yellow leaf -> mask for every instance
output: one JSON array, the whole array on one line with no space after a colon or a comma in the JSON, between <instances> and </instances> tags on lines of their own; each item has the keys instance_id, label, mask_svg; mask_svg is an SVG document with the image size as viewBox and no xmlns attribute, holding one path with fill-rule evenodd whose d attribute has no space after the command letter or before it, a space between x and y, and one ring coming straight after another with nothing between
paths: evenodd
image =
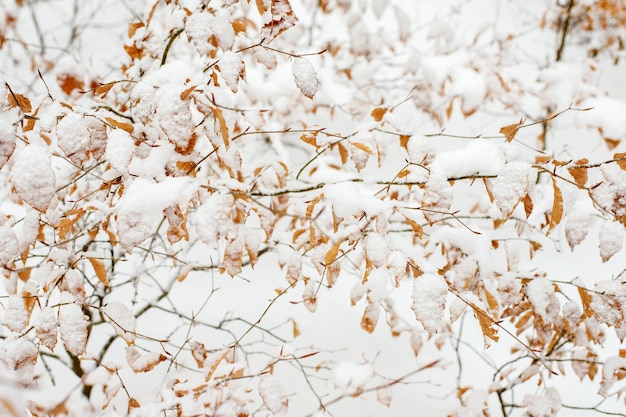
<instances>
[{"instance_id":1,"label":"yellow leaf","mask_svg":"<svg viewBox=\"0 0 626 417\"><path fill-rule=\"evenodd\" d=\"M362 143L356 142L354 143L352 143L352 145L361 150L371 155L374 155L373 151L366 145Z\"/></svg>"},{"instance_id":2,"label":"yellow leaf","mask_svg":"<svg viewBox=\"0 0 626 417\"><path fill-rule=\"evenodd\" d=\"M499 305L498 301L494 295L490 293L486 288L484 291L489 309L493 311L497 311L499 307Z\"/></svg>"},{"instance_id":3,"label":"yellow leaf","mask_svg":"<svg viewBox=\"0 0 626 417\"><path fill-rule=\"evenodd\" d=\"M331 247L327 253L326 253L324 261L325 261L325 265L327 266L336 260L339 251L339 247L341 243L342 242L335 242Z\"/></svg>"},{"instance_id":4,"label":"yellow leaf","mask_svg":"<svg viewBox=\"0 0 626 417\"><path fill-rule=\"evenodd\" d=\"M563 201L562 194L556 183L556 179L552 176L552 180L554 192L554 197L552 210L549 224L548 233L557 225L559 224L562 218L563 212Z\"/></svg>"},{"instance_id":5,"label":"yellow leaf","mask_svg":"<svg viewBox=\"0 0 626 417\"><path fill-rule=\"evenodd\" d=\"M105 119L109 124L113 126L121 129L131 134L134 130L134 126L130 124L124 123L116 120L112 118L105 118Z\"/></svg>"},{"instance_id":6,"label":"yellow leaf","mask_svg":"<svg viewBox=\"0 0 626 417\"><path fill-rule=\"evenodd\" d=\"M92 258L88 258L92 266L99 281L103 284L108 287L109 285L109 281L107 275L106 269L103 263L100 261L96 259Z\"/></svg>"},{"instance_id":7,"label":"yellow leaf","mask_svg":"<svg viewBox=\"0 0 626 417\"><path fill-rule=\"evenodd\" d=\"M386 113L388 109L383 107L378 107L374 109L373 109L371 113L371 115L375 121L380 122Z\"/></svg>"}]
</instances>

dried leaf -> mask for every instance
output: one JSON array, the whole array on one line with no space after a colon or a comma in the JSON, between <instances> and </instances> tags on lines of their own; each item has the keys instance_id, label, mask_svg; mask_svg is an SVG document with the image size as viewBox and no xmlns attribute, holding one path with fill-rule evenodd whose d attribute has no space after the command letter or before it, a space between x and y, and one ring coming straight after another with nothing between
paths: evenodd
<instances>
[{"instance_id":1,"label":"dried leaf","mask_svg":"<svg viewBox=\"0 0 626 417\"><path fill-rule=\"evenodd\" d=\"M372 302L372 301L368 296L368 301L361 320L361 328L371 334L375 329L379 318L380 312L380 306L376 303Z\"/></svg>"},{"instance_id":2,"label":"dried leaf","mask_svg":"<svg viewBox=\"0 0 626 417\"><path fill-rule=\"evenodd\" d=\"M131 135L134 130L134 126L130 124L118 121L112 118L105 118L105 119L109 124L113 126L121 129L129 133Z\"/></svg>"},{"instance_id":3,"label":"dried leaf","mask_svg":"<svg viewBox=\"0 0 626 417\"><path fill-rule=\"evenodd\" d=\"M88 258L92 266L99 281L103 284L108 287L109 286L109 282L106 269L103 263L100 261L96 259L92 258Z\"/></svg>"},{"instance_id":4,"label":"dried leaf","mask_svg":"<svg viewBox=\"0 0 626 417\"><path fill-rule=\"evenodd\" d=\"M615 153L613 157L613 158L621 169L624 170L626 170L626 152L624 153Z\"/></svg>"},{"instance_id":5,"label":"dried leaf","mask_svg":"<svg viewBox=\"0 0 626 417\"><path fill-rule=\"evenodd\" d=\"M196 89L197 85L193 85L183 91L180 95L180 99L183 101L187 99L192 92Z\"/></svg>"},{"instance_id":6,"label":"dried leaf","mask_svg":"<svg viewBox=\"0 0 626 417\"><path fill-rule=\"evenodd\" d=\"M346 148L340 143L338 143L338 148L341 160L342 165L344 165L347 161L348 156L348 152Z\"/></svg>"},{"instance_id":7,"label":"dried leaf","mask_svg":"<svg viewBox=\"0 0 626 417\"><path fill-rule=\"evenodd\" d=\"M261 33L261 37L265 39L266 42L270 42L276 38L279 34L295 25L298 20L294 13L288 0L271 0L271 20L263 26ZM266 10L265 5L262 9Z\"/></svg>"},{"instance_id":8,"label":"dried leaf","mask_svg":"<svg viewBox=\"0 0 626 417\"><path fill-rule=\"evenodd\" d=\"M553 204L548 231L548 234L557 225L559 224L562 218L563 214L563 201L562 194L556 183L555 177L552 177L553 188L554 192L554 197Z\"/></svg>"},{"instance_id":9,"label":"dried leaf","mask_svg":"<svg viewBox=\"0 0 626 417\"><path fill-rule=\"evenodd\" d=\"M366 145L362 143L357 142L353 142L352 145L366 153L370 155L374 155L373 151Z\"/></svg>"},{"instance_id":10,"label":"dried leaf","mask_svg":"<svg viewBox=\"0 0 626 417\"><path fill-rule=\"evenodd\" d=\"M512 124L511 125L503 126L499 131L499 133L503 134L505 137L507 142L511 142L515 137L519 129L519 127L523 124L523 120L518 123Z\"/></svg>"},{"instance_id":11,"label":"dried leaf","mask_svg":"<svg viewBox=\"0 0 626 417\"><path fill-rule=\"evenodd\" d=\"M110 83L101 84L96 88L92 92L96 95L100 95L102 99L103 98L108 94L110 90L116 83L117 82L108 82Z\"/></svg>"},{"instance_id":12,"label":"dried leaf","mask_svg":"<svg viewBox=\"0 0 626 417\"><path fill-rule=\"evenodd\" d=\"M584 187L588 179L587 168L583 166L576 166L568 168L568 171L573 178L577 185ZM588 159L584 158L576 161L576 165L585 165L589 162ZM626 165L621 168L626 169Z\"/></svg>"},{"instance_id":13,"label":"dried leaf","mask_svg":"<svg viewBox=\"0 0 626 417\"><path fill-rule=\"evenodd\" d=\"M497 328L496 323L488 314L488 313L481 309L477 306L471 303L469 303L473 309L478 320L482 331L485 338L485 348L489 347L489 343L487 339L491 339L495 342L497 342L499 338L497 335L498 328Z\"/></svg>"},{"instance_id":14,"label":"dried leaf","mask_svg":"<svg viewBox=\"0 0 626 417\"><path fill-rule=\"evenodd\" d=\"M325 260L324 261L326 266L330 265L330 264L336 260L338 254L341 241L334 243L328 251L325 256Z\"/></svg>"},{"instance_id":15,"label":"dried leaf","mask_svg":"<svg viewBox=\"0 0 626 417\"><path fill-rule=\"evenodd\" d=\"M533 207L533 203L528 193L522 199L522 200L524 207L526 218L528 218L532 212Z\"/></svg>"},{"instance_id":16,"label":"dried leaf","mask_svg":"<svg viewBox=\"0 0 626 417\"><path fill-rule=\"evenodd\" d=\"M578 287L578 291L584 311L583 316L583 318L592 317L593 315L593 310L591 306L592 301L592 297L587 290L581 287Z\"/></svg>"},{"instance_id":17,"label":"dried leaf","mask_svg":"<svg viewBox=\"0 0 626 417\"><path fill-rule=\"evenodd\" d=\"M311 200L307 207L306 212L306 219L311 219L312 214L315 206L320 200L324 198L324 194L321 194L317 196L312 200Z\"/></svg>"},{"instance_id":18,"label":"dried leaf","mask_svg":"<svg viewBox=\"0 0 626 417\"><path fill-rule=\"evenodd\" d=\"M373 109L371 113L371 115L375 121L380 122L386 113L388 109L384 107L378 107L374 109Z\"/></svg>"},{"instance_id":19,"label":"dried leaf","mask_svg":"<svg viewBox=\"0 0 626 417\"><path fill-rule=\"evenodd\" d=\"M128 346L126 350L126 356L127 362L135 373L143 372L147 372L154 368L158 364L163 361L167 359L165 355L159 353L153 352L142 353L136 348L132 346Z\"/></svg>"},{"instance_id":20,"label":"dried leaf","mask_svg":"<svg viewBox=\"0 0 626 417\"><path fill-rule=\"evenodd\" d=\"M225 145L227 148L229 145L229 134L227 125L221 109L217 107L209 107L218 121L222 138Z\"/></svg>"}]
</instances>

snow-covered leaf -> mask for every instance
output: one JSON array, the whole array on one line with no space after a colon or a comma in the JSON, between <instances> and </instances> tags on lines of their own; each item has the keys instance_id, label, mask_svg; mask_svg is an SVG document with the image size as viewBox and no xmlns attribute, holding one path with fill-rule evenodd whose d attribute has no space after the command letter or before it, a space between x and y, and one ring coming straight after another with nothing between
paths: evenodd
<instances>
[{"instance_id":1,"label":"snow-covered leaf","mask_svg":"<svg viewBox=\"0 0 626 417\"><path fill-rule=\"evenodd\" d=\"M271 375L265 375L259 379L259 393L266 408L271 411L273 415L287 413L288 409L289 400L287 392L281 380L275 376Z\"/></svg>"},{"instance_id":2,"label":"snow-covered leaf","mask_svg":"<svg viewBox=\"0 0 626 417\"><path fill-rule=\"evenodd\" d=\"M37 347L31 342L23 338L17 338L19 339L6 341L2 347L2 356L9 368L15 371L18 380L22 385L26 386L30 385L33 381L38 354Z\"/></svg>"},{"instance_id":3,"label":"snow-covered leaf","mask_svg":"<svg viewBox=\"0 0 626 417\"><path fill-rule=\"evenodd\" d=\"M88 332L88 321L82 310L81 306L72 302L60 306L59 317L59 327L60 337L64 344L66 350L74 356L78 356L84 353L86 347ZM70 294L66 294L70 297L64 297L68 300L73 298Z\"/></svg>"},{"instance_id":4,"label":"snow-covered leaf","mask_svg":"<svg viewBox=\"0 0 626 417\"><path fill-rule=\"evenodd\" d=\"M425 274L414 280L414 285L412 297L413 302L411 307L416 317L430 334L434 334L445 328L445 309L448 292L448 285L442 276L434 274Z\"/></svg>"},{"instance_id":5,"label":"snow-covered leaf","mask_svg":"<svg viewBox=\"0 0 626 417\"><path fill-rule=\"evenodd\" d=\"M239 54L227 50L221 57L218 64L221 77L233 93L237 93L239 79L245 79L245 64Z\"/></svg>"},{"instance_id":6,"label":"snow-covered leaf","mask_svg":"<svg viewBox=\"0 0 626 417\"><path fill-rule=\"evenodd\" d=\"M55 194L55 174L51 165L51 157L48 149L42 146L32 145L28 145L14 154L13 159L13 164L10 177L12 183L18 196L32 207L40 211L45 211L50 204Z\"/></svg>"},{"instance_id":7,"label":"snow-covered leaf","mask_svg":"<svg viewBox=\"0 0 626 417\"><path fill-rule=\"evenodd\" d=\"M294 59L292 65L292 72L297 86L304 95L312 99L319 87L319 84L315 70L312 64L307 58L300 57Z\"/></svg>"},{"instance_id":8,"label":"snow-covered leaf","mask_svg":"<svg viewBox=\"0 0 626 417\"><path fill-rule=\"evenodd\" d=\"M58 339L58 333L57 314L52 308L46 307L39 314L35 322L35 328L37 337L44 346L53 351Z\"/></svg>"},{"instance_id":9,"label":"snow-covered leaf","mask_svg":"<svg viewBox=\"0 0 626 417\"><path fill-rule=\"evenodd\" d=\"M135 332L136 328L136 319L132 311L125 305L117 301L111 301L105 305L102 309L105 318L115 330L118 335L124 339L129 346L135 343L136 336Z\"/></svg>"},{"instance_id":10,"label":"snow-covered leaf","mask_svg":"<svg viewBox=\"0 0 626 417\"><path fill-rule=\"evenodd\" d=\"M133 346L128 346L126 349L126 358L128 363L133 371L137 373L140 372L148 372L161 362L167 359L165 355L155 352L149 352L143 353Z\"/></svg>"}]
</instances>

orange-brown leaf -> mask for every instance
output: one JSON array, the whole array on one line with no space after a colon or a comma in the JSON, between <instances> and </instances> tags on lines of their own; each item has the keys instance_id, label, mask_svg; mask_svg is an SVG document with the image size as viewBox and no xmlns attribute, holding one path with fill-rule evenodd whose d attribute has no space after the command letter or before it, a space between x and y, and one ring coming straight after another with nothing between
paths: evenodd
<instances>
[{"instance_id":1,"label":"orange-brown leaf","mask_svg":"<svg viewBox=\"0 0 626 417\"><path fill-rule=\"evenodd\" d=\"M338 148L342 164L345 164L347 161L348 156L348 152L346 148L340 143L338 144Z\"/></svg>"},{"instance_id":2,"label":"orange-brown leaf","mask_svg":"<svg viewBox=\"0 0 626 417\"><path fill-rule=\"evenodd\" d=\"M371 113L372 118L376 121L380 122L386 113L388 109L384 107L378 107L374 109L373 109Z\"/></svg>"},{"instance_id":3,"label":"orange-brown leaf","mask_svg":"<svg viewBox=\"0 0 626 417\"><path fill-rule=\"evenodd\" d=\"M373 151L366 145L362 143L357 142L353 142L352 145L361 150L371 155L374 155Z\"/></svg>"},{"instance_id":4,"label":"orange-brown leaf","mask_svg":"<svg viewBox=\"0 0 626 417\"><path fill-rule=\"evenodd\" d=\"M587 290L581 287L578 287L579 296L580 296L583 307L584 312L583 314L583 318L593 317L593 310L591 306L592 301L592 297Z\"/></svg>"},{"instance_id":5,"label":"orange-brown leaf","mask_svg":"<svg viewBox=\"0 0 626 417\"><path fill-rule=\"evenodd\" d=\"M323 197L324 199L324 194L322 193L314 198L308 205L305 214L307 219L310 219L312 215L315 206Z\"/></svg>"},{"instance_id":6,"label":"orange-brown leaf","mask_svg":"<svg viewBox=\"0 0 626 417\"><path fill-rule=\"evenodd\" d=\"M32 110L32 106L30 100L26 97L20 94L15 93L9 88L9 94L7 95L7 99L10 107L18 107L25 113L30 113ZM7 83L4 84L8 87Z\"/></svg>"},{"instance_id":7,"label":"orange-brown leaf","mask_svg":"<svg viewBox=\"0 0 626 417\"><path fill-rule=\"evenodd\" d=\"M309 135L303 134L300 136L300 140L301 140L304 142L317 148L318 146L316 142L316 136L314 135Z\"/></svg>"},{"instance_id":8,"label":"orange-brown leaf","mask_svg":"<svg viewBox=\"0 0 626 417\"><path fill-rule=\"evenodd\" d=\"M186 89L181 93L180 98L182 100L186 100L189 96L195 89L198 86L194 85Z\"/></svg>"},{"instance_id":9,"label":"orange-brown leaf","mask_svg":"<svg viewBox=\"0 0 626 417\"><path fill-rule=\"evenodd\" d=\"M495 342L497 342L499 338L497 335L498 327L497 329L496 323L486 312L474 304L470 303L470 305L473 309L478 320L482 331L485 338L491 339ZM485 347L488 347L488 343L485 339Z\"/></svg>"},{"instance_id":10,"label":"orange-brown leaf","mask_svg":"<svg viewBox=\"0 0 626 417\"><path fill-rule=\"evenodd\" d=\"M407 135L400 135L399 140L400 140L400 144L404 149L408 151L408 143L410 139L411 136Z\"/></svg>"},{"instance_id":11,"label":"orange-brown leaf","mask_svg":"<svg viewBox=\"0 0 626 417\"><path fill-rule=\"evenodd\" d=\"M337 259L338 254L339 250L339 245L340 247L341 242L335 242L331 247L326 254L324 259L325 263L327 266Z\"/></svg>"},{"instance_id":12,"label":"orange-brown leaf","mask_svg":"<svg viewBox=\"0 0 626 417\"><path fill-rule=\"evenodd\" d=\"M559 224L562 218L563 214L563 201L562 194L556 183L556 178L552 177L553 188L554 192L554 197L553 204L548 231L548 233L557 225Z\"/></svg>"},{"instance_id":13,"label":"orange-brown leaf","mask_svg":"<svg viewBox=\"0 0 626 417\"><path fill-rule=\"evenodd\" d=\"M499 130L499 133L503 134L505 137L507 142L511 142L515 137L519 129L520 124L519 123L515 123L510 125L504 126Z\"/></svg>"},{"instance_id":14,"label":"orange-brown leaf","mask_svg":"<svg viewBox=\"0 0 626 417\"><path fill-rule=\"evenodd\" d=\"M108 287L109 286L109 282L106 269L103 263L100 261L96 259L92 258L88 258L92 266L99 281L103 284Z\"/></svg>"},{"instance_id":15,"label":"orange-brown leaf","mask_svg":"<svg viewBox=\"0 0 626 417\"><path fill-rule=\"evenodd\" d=\"M130 124L122 122L119 121L112 118L105 118L105 119L109 124L113 126L121 129L131 134L134 130L134 126Z\"/></svg>"},{"instance_id":16,"label":"orange-brown leaf","mask_svg":"<svg viewBox=\"0 0 626 417\"><path fill-rule=\"evenodd\" d=\"M116 83L117 82L108 82L110 83L101 84L96 88L93 91L95 95L99 95L103 98L107 95L110 90Z\"/></svg>"},{"instance_id":17,"label":"orange-brown leaf","mask_svg":"<svg viewBox=\"0 0 626 417\"><path fill-rule=\"evenodd\" d=\"M577 185L584 187L586 183L588 178L587 169L584 165L586 165L589 161L585 158L581 159L576 161L576 166L568 168L568 171L573 178ZM622 167L625 170L626 168Z\"/></svg>"},{"instance_id":18,"label":"orange-brown leaf","mask_svg":"<svg viewBox=\"0 0 626 417\"><path fill-rule=\"evenodd\" d=\"M614 155L614 159L618 165L621 169L626 170L626 152L624 153L615 153Z\"/></svg>"},{"instance_id":19,"label":"orange-brown leaf","mask_svg":"<svg viewBox=\"0 0 626 417\"><path fill-rule=\"evenodd\" d=\"M522 200L524 207L526 218L528 218L532 212L533 207L533 203L528 193L522 199Z\"/></svg>"},{"instance_id":20,"label":"orange-brown leaf","mask_svg":"<svg viewBox=\"0 0 626 417\"><path fill-rule=\"evenodd\" d=\"M225 146L229 147L229 138L228 129L223 113L221 109L217 107L212 107L210 108L218 122L220 127L220 132L222 136Z\"/></svg>"}]
</instances>

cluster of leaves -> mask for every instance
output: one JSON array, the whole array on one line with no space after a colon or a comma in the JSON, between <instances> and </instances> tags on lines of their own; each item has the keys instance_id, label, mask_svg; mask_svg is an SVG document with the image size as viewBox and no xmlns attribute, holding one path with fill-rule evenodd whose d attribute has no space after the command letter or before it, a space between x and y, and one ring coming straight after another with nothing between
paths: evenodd
<instances>
[{"instance_id":1,"label":"cluster of leaves","mask_svg":"<svg viewBox=\"0 0 626 417\"><path fill-rule=\"evenodd\" d=\"M50 47L59 34L38 22L44 6L16 0L0 5L3 86L0 90L0 173L6 180L0 230L0 260L3 272L2 366L11 370L15 384L63 394L48 398L29 393L29 402L0 394L0 410L9 415L94 415L102 411L134 414L245 416L260 413L332 413L339 404L374 398L384 407L394 407L394 387L419 375L454 368L450 386L459 402L445 411L459 416L491 413L494 406L505 416L521 410L531 416L552 416L565 406L602 413L625 403L626 350L617 347L626 336L626 292L622 249L626 219L626 157L621 97L604 94L598 74L618 64L622 38L610 31L624 24L622 1L570 2L547 7L510 5L485 28L468 27L472 36L455 31L475 2L444 19L427 8L418 20L414 6L388 0L126 1L131 13L105 71L67 53L81 50L82 19L99 19L97 13L75 1L67 45ZM341 363L324 340L305 333L299 316L312 313L322 327L340 319L328 316L328 302L337 296L356 313L364 335L399 341L411 350L411 370L394 375L365 354ZM492 380L483 384L462 371L468 355L462 332L474 322L480 330L481 346L505 345L513 359L490 363ZM593 383L600 398L592 405L569 402L556 388L571 375ZM583 64L577 64L584 38L605 39ZM254 319L242 313L246 290L263 310ZM544 20L530 31L518 18L526 13ZM144 373L166 381L152 390L141 385ZM543 39L545 50L526 56L535 38ZM235 284L241 293L225 299L221 289ZM284 382L291 378L306 389L293 393ZM57 385L70 371L74 383ZM34 76L19 78L26 65ZM37 33L33 43L23 33Z\"/></svg>"}]
</instances>

